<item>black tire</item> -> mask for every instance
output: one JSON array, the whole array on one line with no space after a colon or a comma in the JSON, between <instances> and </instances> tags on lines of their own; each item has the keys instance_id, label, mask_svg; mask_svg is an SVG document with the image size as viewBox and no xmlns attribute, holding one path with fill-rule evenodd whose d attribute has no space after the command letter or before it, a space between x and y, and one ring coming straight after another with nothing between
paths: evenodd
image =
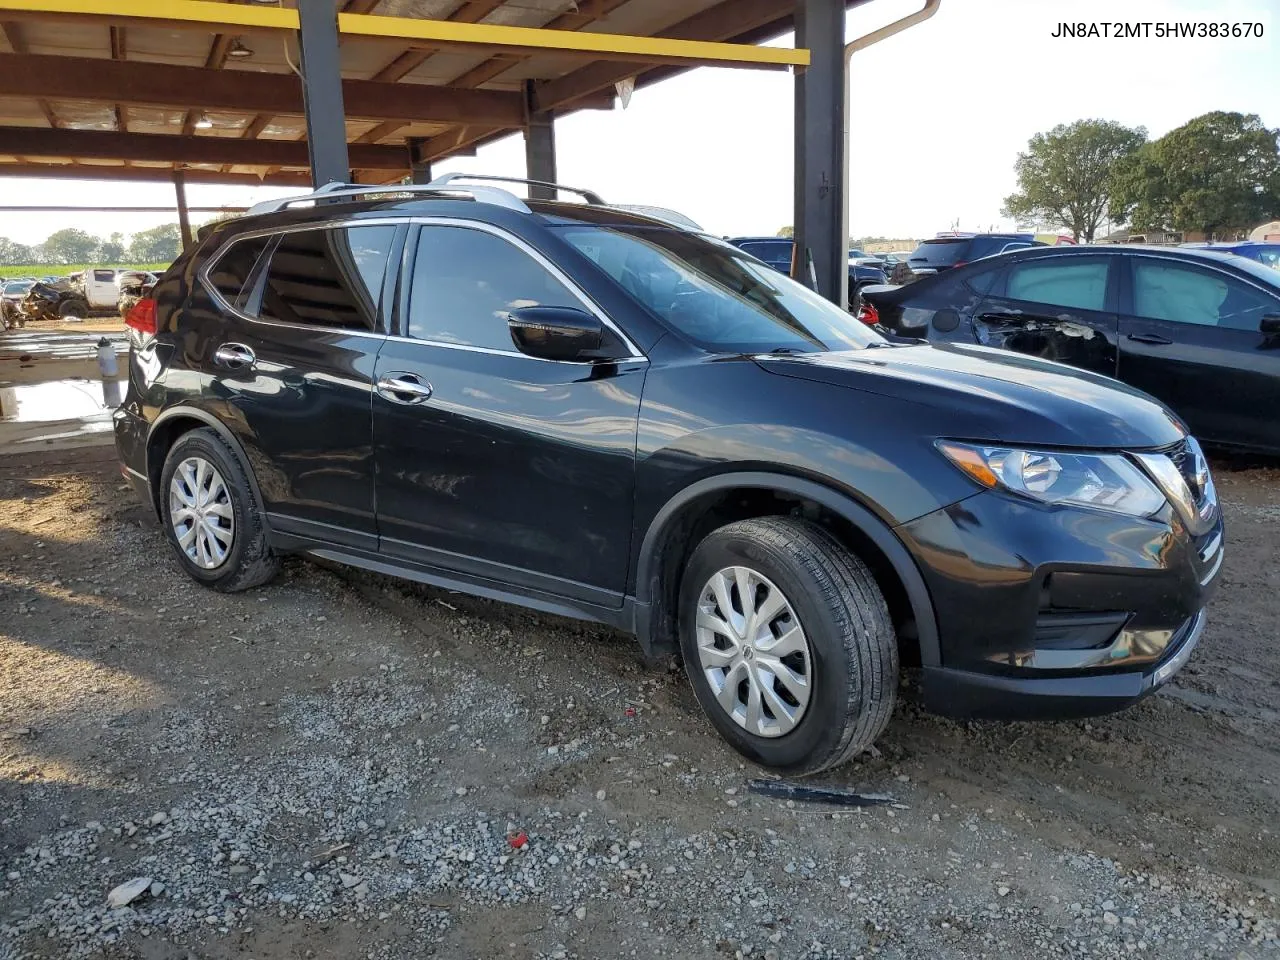
<instances>
[{"instance_id":1,"label":"black tire","mask_svg":"<svg viewBox=\"0 0 1280 960\"><path fill-rule=\"evenodd\" d=\"M680 594L680 642L686 670L699 702L717 730L739 753L764 766L792 775L813 774L842 763L871 746L886 727L895 705L899 664L896 638L885 599L868 568L824 529L812 523L788 517L768 517L732 523L711 533L698 545L683 573ZM734 721L718 702L700 665L695 626L700 595L713 574L730 566L747 566L770 580L788 599L808 640L812 666L809 704L792 730L776 737L756 735Z\"/></svg>"},{"instance_id":2,"label":"black tire","mask_svg":"<svg viewBox=\"0 0 1280 960\"><path fill-rule=\"evenodd\" d=\"M76 300L69 300L63 302L58 309L58 315L63 318L85 319L89 312L87 304L82 301Z\"/></svg>"},{"instance_id":3,"label":"black tire","mask_svg":"<svg viewBox=\"0 0 1280 960\"><path fill-rule=\"evenodd\" d=\"M159 498L165 536L184 571L198 583L221 592L239 592L267 583L279 572L281 560L270 550L261 505L257 500L245 470L234 450L211 428L201 428L183 434L169 451L162 471ZM225 483L234 521L232 542L224 561L211 569L203 568L190 558L180 544L172 521L170 488L180 464L192 457L202 458L216 468Z\"/></svg>"}]
</instances>

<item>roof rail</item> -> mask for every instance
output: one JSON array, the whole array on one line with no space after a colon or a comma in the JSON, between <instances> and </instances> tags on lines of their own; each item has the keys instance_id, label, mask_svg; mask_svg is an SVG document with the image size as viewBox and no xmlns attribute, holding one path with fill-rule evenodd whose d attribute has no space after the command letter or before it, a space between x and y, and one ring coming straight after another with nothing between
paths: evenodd
<instances>
[{"instance_id":1,"label":"roof rail","mask_svg":"<svg viewBox=\"0 0 1280 960\"><path fill-rule=\"evenodd\" d=\"M553 182L492 175L472 174L460 172L450 172L435 179L427 186L434 187L444 187L458 180L508 183L512 183L549 188L579 195L590 205L606 205L604 200L595 191L571 187Z\"/></svg>"},{"instance_id":2,"label":"roof rail","mask_svg":"<svg viewBox=\"0 0 1280 960\"><path fill-rule=\"evenodd\" d=\"M425 185L412 184L402 185L364 185L339 182L330 182L308 194L259 202L250 208L246 216L274 213L298 204L328 200L351 199L372 195L393 195L416 194L439 196L467 197L477 202L489 203L525 213L532 212L523 201L508 191L497 188L481 186L472 187L452 186L449 181L458 177L451 174ZM474 178L500 180L505 178L490 177Z\"/></svg>"}]
</instances>

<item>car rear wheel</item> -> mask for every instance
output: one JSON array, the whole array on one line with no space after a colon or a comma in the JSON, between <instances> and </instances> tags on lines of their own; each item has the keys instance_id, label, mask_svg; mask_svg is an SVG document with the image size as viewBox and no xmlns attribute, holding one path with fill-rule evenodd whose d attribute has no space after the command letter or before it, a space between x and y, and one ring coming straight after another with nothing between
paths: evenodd
<instances>
[{"instance_id":1,"label":"car rear wheel","mask_svg":"<svg viewBox=\"0 0 1280 960\"><path fill-rule=\"evenodd\" d=\"M182 435L170 450L161 475L160 499L165 534L185 572L202 585L224 592L242 591L269 581L278 572L280 560L269 548L261 510L242 464L224 440L213 429L201 428Z\"/></svg>"},{"instance_id":2,"label":"car rear wheel","mask_svg":"<svg viewBox=\"0 0 1280 960\"><path fill-rule=\"evenodd\" d=\"M69 300L61 304L58 309L59 316L64 318L83 319L88 316L88 310L87 306L84 302L76 300Z\"/></svg>"},{"instance_id":3,"label":"car rear wheel","mask_svg":"<svg viewBox=\"0 0 1280 960\"><path fill-rule=\"evenodd\" d=\"M683 574L680 601L680 640L686 670L700 704L721 735L740 752L759 764L793 774L810 774L835 766L871 746L887 724L895 702L898 673L897 643L885 600L867 567L821 527L795 518L768 517L733 523L712 533L698 545Z\"/></svg>"}]
</instances>

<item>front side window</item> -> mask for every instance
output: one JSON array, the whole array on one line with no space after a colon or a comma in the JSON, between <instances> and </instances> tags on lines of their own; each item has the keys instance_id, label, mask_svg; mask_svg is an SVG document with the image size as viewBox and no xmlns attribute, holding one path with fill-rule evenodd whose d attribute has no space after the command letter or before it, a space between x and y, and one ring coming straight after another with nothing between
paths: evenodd
<instances>
[{"instance_id":1,"label":"front side window","mask_svg":"<svg viewBox=\"0 0 1280 960\"><path fill-rule=\"evenodd\" d=\"M1034 260L1015 265L1010 270L1007 280L1007 294L1009 298L1057 307L1096 311L1105 309L1108 266L1106 259L1063 259L1054 261Z\"/></svg>"},{"instance_id":2,"label":"front side window","mask_svg":"<svg viewBox=\"0 0 1280 960\"><path fill-rule=\"evenodd\" d=\"M396 228L390 225L376 226L301 230L283 234L271 256L263 285L258 315L261 319L303 325L362 330L376 330L382 283Z\"/></svg>"},{"instance_id":3,"label":"front side window","mask_svg":"<svg viewBox=\"0 0 1280 960\"><path fill-rule=\"evenodd\" d=\"M1183 265L1136 258L1133 264L1133 290L1134 312L1137 317L1201 326L1214 326L1257 331L1263 316L1280 311L1280 302L1243 283L1216 272Z\"/></svg>"},{"instance_id":4,"label":"front side window","mask_svg":"<svg viewBox=\"0 0 1280 960\"><path fill-rule=\"evenodd\" d=\"M559 306L583 309L583 303L562 282L532 256L504 238L482 230L444 225L420 228L408 307L407 333L410 337L446 344L515 352L506 317L511 310L533 306Z\"/></svg>"},{"instance_id":5,"label":"front side window","mask_svg":"<svg viewBox=\"0 0 1280 960\"><path fill-rule=\"evenodd\" d=\"M859 349L882 339L850 314L727 243L694 233L643 227L584 226L560 227L561 235L655 317L705 350L728 353L760 353L778 350L813 351Z\"/></svg>"},{"instance_id":6,"label":"front side window","mask_svg":"<svg viewBox=\"0 0 1280 960\"><path fill-rule=\"evenodd\" d=\"M96 282L100 282L111 283L115 282L115 271L98 269L93 271L93 277Z\"/></svg>"}]
</instances>

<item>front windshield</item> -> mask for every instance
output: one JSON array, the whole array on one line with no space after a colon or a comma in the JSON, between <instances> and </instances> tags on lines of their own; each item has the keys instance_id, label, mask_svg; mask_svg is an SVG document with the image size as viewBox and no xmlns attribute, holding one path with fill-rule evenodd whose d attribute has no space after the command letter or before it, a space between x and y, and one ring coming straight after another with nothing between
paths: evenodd
<instances>
[{"instance_id":1,"label":"front windshield","mask_svg":"<svg viewBox=\"0 0 1280 960\"><path fill-rule=\"evenodd\" d=\"M734 246L707 236L661 228L575 225L561 228L562 236L661 321L707 351L729 353L806 352L860 349L883 339L846 312Z\"/></svg>"},{"instance_id":2,"label":"front windshield","mask_svg":"<svg viewBox=\"0 0 1280 960\"><path fill-rule=\"evenodd\" d=\"M29 289L34 284L30 281L20 281L7 284L2 292L10 294L21 293Z\"/></svg>"}]
</instances>

